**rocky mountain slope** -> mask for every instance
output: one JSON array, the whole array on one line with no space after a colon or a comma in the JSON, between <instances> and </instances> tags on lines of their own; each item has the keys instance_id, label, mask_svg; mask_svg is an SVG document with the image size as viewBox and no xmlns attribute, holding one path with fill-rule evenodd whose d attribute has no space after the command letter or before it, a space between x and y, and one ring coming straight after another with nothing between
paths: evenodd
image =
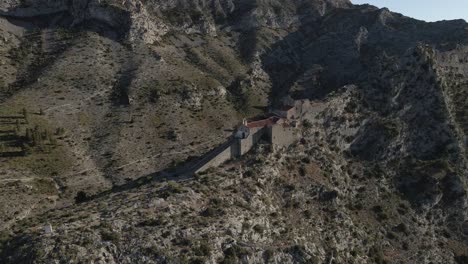
<instances>
[{"instance_id":1,"label":"rocky mountain slope","mask_svg":"<svg viewBox=\"0 0 468 264\"><path fill-rule=\"evenodd\" d=\"M465 263L468 234L467 162L468 24L463 20L428 23L367 5L356 6L345 0L304 0L294 1L260 0L142 1L86 0L63 1L57 0L11 0L0 3L0 156L2 253L0 259L13 263L24 262L49 263L53 261L179 263L186 261L199 262L326 262ZM284 96L313 99L319 107L309 118L311 125L303 130L304 142L288 150L259 150L256 155L229 164L197 179L180 183L156 183L104 196L75 206L76 193L96 194L134 180L145 179L157 172L204 153L222 142L242 117L256 115L279 103ZM54 235L43 235L40 230L48 222L58 229Z\"/></svg>"}]
</instances>

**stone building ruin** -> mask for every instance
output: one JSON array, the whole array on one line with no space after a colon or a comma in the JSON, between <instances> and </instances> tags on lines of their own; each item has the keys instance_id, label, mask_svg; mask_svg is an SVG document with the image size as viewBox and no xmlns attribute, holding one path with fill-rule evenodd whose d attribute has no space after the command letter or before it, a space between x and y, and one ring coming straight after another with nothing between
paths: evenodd
<instances>
[{"instance_id":1,"label":"stone building ruin","mask_svg":"<svg viewBox=\"0 0 468 264\"><path fill-rule=\"evenodd\" d=\"M202 172L212 167L216 167L229 160L241 157L247 153L255 146L261 142L269 143L275 148L287 147L300 139L300 133L299 129L303 120L304 115L312 108L309 100L299 100L290 105L285 105L279 108L272 110L265 116L255 118L250 120L244 119L238 126L233 134L226 143L213 150L195 172Z\"/></svg>"}]
</instances>

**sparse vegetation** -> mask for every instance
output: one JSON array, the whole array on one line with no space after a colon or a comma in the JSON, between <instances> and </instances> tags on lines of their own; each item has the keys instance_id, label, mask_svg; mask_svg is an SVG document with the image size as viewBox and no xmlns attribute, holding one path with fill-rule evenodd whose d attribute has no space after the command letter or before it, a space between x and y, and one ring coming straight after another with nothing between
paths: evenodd
<instances>
[{"instance_id":1,"label":"sparse vegetation","mask_svg":"<svg viewBox=\"0 0 468 264\"><path fill-rule=\"evenodd\" d=\"M114 243L118 243L121 239L120 235L116 232L107 230L103 230L101 233L101 236L104 241L108 241Z\"/></svg>"},{"instance_id":2,"label":"sparse vegetation","mask_svg":"<svg viewBox=\"0 0 468 264\"><path fill-rule=\"evenodd\" d=\"M198 245L193 249L193 253L198 256L210 256L212 249L212 248L208 242L209 241L203 240L201 241L199 241Z\"/></svg>"},{"instance_id":3,"label":"sparse vegetation","mask_svg":"<svg viewBox=\"0 0 468 264\"><path fill-rule=\"evenodd\" d=\"M304 120L302 124L303 128L307 130L311 128L312 128L312 124L309 120L305 119L307 120Z\"/></svg>"},{"instance_id":4,"label":"sparse vegetation","mask_svg":"<svg viewBox=\"0 0 468 264\"><path fill-rule=\"evenodd\" d=\"M184 190L182 186L178 183L174 181L169 181L168 184L168 190L172 193L180 193L184 192Z\"/></svg>"},{"instance_id":5,"label":"sparse vegetation","mask_svg":"<svg viewBox=\"0 0 468 264\"><path fill-rule=\"evenodd\" d=\"M76 194L75 198L75 202L77 203L81 203L86 202L89 198L85 191L80 191Z\"/></svg>"},{"instance_id":6,"label":"sparse vegetation","mask_svg":"<svg viewBox=\"0 0 468 264\"><path fill-rule=\"evenodd\" d=\"M31 10L14 10L2 26L0 40L0 228L9 232L0 234L0 263L82 263L99 262L216 263L273 262L315 263L466 262L463 209L466 196L464 137L466 133L466 44L462 21L427 24L367 6L351 7L343 1L330 1L325 6L314 0L304 5L296 1L243 1L234 5L216 3L205 5L199 1L146 1L140 6L107 0L88 5L52 5L46 10L33 0L22 1L18 7L31 5ZM298 143L285 148L279 146L259 147L246 155L196 175L194 179L184 169L224 140L242 118L264 113L268 108L289 97L296 99L311 98L311 112L298 116L303 122L295 129ZM15 18L15 13L44 12L56 15ZM38 24L25 29L25 35L9 33L12 22L14 32L26 24ZM53 224L54 234L45 234L44 225ZM83 21L72 28L64 26L70 21ZM379 41L364 41L367 36L379 36Z\"/></svg>"},{"instance_id":7,"label":"sparse vegetation","mask_svg":"<svg viewBox=\"0 0 468 264\"><path fill-rule=\"evenodd\" d=\"M238 259L242 257L250 254L249 250L247 250L247 249L237 245L233 245L225 250L224 251L224 259L220 262L223 264L234 264L238 263Z\"/></svg>"},{"instance_id":8,"label":"sparse vegetation","mask_svg":"<svg viewBox=\"0 0 468 264\"><path fill-rule=\"evenodd\" d=\"M263 226L259 224L258 224L254 226L253 229L254 231L260 234L263 234L265 230L264 226Z\"/></svg>"}]
</instances>

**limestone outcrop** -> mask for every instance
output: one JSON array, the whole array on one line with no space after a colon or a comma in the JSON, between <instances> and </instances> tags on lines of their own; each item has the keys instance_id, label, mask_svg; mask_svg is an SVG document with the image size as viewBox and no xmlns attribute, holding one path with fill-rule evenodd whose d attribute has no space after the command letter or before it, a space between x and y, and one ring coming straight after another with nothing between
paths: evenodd
<instances>
[{"instance_id":1,"label":"limestone outcrop","mask_svg":"<svg viewBox=\"0 0 468 264\"><path fill-rule=\"evenodd\" d=\"M106 262L127 263L143 262L152 263L306 263L467 263L468 171L467 151L468 113L468 22L461 20L428 23L368 5L354 5L348 0L63 0L5 0L0 3L0 233L0 263ZM177 167L201 157L225 141L243 117L262 115L288 101L310 99L310 109L300 115L306 121L298 134L298 143L288 148L271 149L261 144L250 154L190 179L177 177L165 180ZM54 228L54 235L38 232L50 223Z\"/></svg>"}]
</instances>

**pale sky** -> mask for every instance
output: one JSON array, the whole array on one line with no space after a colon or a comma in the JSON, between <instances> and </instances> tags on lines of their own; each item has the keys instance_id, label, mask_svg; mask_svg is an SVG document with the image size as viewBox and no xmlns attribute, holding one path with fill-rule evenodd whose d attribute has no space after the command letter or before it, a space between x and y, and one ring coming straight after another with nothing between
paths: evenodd
<instances>
[{"instance_id":1,"label":"pale sky","mask_svg":"<svg viewBox=\"0 0 468 264\"><path fill-rule=\"evenodd\" d=\"M468 22L468 0L350 0L354 4L363 4L367 3L381 8L386 7L392 11L400 13L406 16L412 17L421 20L430 21L434 21L458 19L463 19Z\"/></svg>"}]
</instances>

